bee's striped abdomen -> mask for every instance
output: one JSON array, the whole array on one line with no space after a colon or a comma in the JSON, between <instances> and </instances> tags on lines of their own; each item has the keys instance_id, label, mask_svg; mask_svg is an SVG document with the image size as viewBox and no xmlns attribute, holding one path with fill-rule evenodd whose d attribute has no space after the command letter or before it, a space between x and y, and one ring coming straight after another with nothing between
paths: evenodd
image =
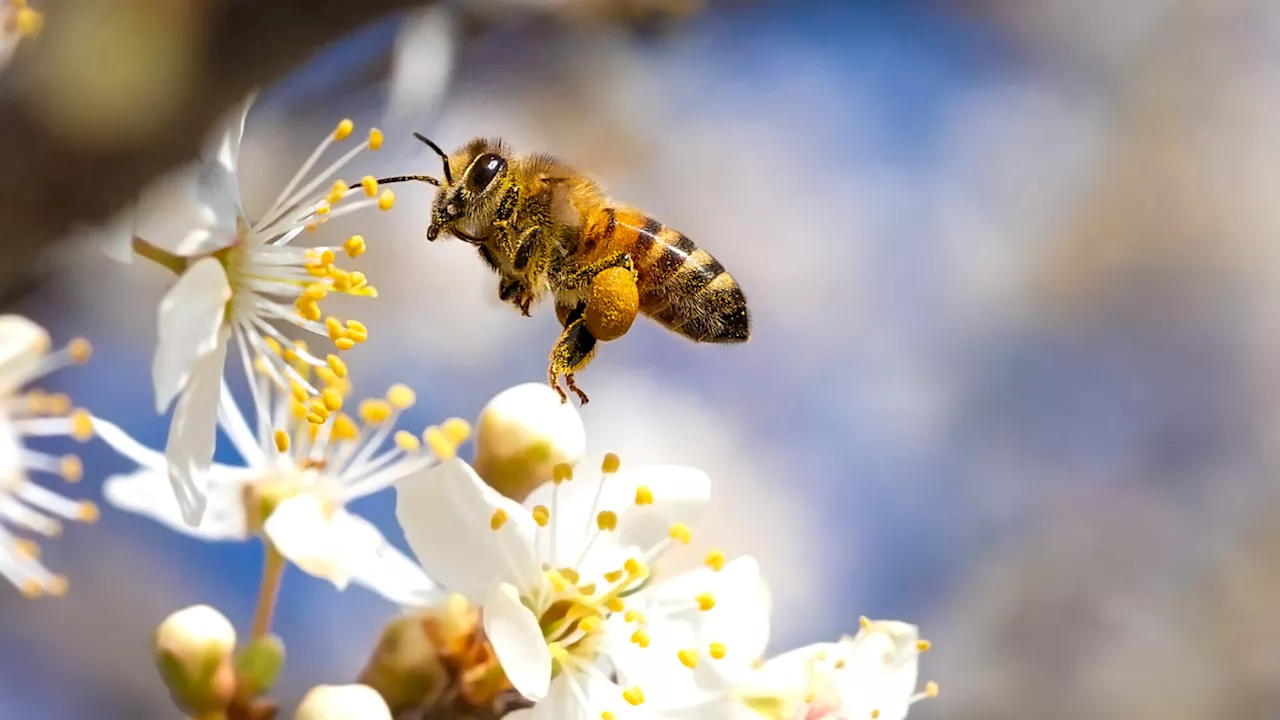
<instances>
[{"instance_id":1,"label":"bee's striped abdomen","mask_svg":"<svg viewBox=\"0 0 1280 720\"><path fill-rule=\"evenodd\" d=\"M717 260L704 250L698 248L688 237L633 209L608 207L596 213L585 225L579 253L584 263L618 251L630 253L637 272L641 312L668 328L698 342L733 343L747 341L750 331L750 322L745 297L739 285Z\"/></svg>"}]
</instances>

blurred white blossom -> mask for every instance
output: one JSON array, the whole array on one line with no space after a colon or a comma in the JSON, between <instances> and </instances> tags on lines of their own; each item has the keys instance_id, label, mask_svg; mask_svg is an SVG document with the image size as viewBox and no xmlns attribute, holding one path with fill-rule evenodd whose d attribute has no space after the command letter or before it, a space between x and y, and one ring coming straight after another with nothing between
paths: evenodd
<instances>
[{"instance_id":1,"label":"blurred white blossom","mask_svg":"<svg viewBox=\"0 0 1280 720\"><path fill-rule=\"evenodd\" d=\"M39 33L43 25L43 15L27 5L26 0L0 0L0 69L6 65L22 39L33 37Z\"/></svg>"}]
</instances>

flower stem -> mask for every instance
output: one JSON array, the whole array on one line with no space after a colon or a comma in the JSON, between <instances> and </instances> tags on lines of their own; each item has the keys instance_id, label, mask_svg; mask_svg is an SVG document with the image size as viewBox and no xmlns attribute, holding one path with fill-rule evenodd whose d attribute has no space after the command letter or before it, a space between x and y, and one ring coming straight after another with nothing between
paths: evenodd
<instances>
[{"instance_id":1,"label":"flower stem","mask_svg":"<svg viewBox=\"0 0 1280 720\"><path fill-rule=\"evenodd\" d=\"M251 638L255 639L266 636L270 631L275 606L286 562L284 558L269 540L264 538L265 557L262 577L252 625Z\"/></svg>"}]
</instances>

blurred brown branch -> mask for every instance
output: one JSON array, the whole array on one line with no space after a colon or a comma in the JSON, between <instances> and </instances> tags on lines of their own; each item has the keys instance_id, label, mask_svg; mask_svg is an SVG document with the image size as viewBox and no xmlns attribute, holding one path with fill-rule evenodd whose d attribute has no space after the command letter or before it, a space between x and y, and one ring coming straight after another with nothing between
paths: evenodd
<instances>
[{"instance_id":1,"label":"blurred brown branch","mask_svg":"<svg viewBox=\"0 0 1280 720\"><path fill-rule=\"evenodd\" d=\"M198 2L184 9L188 16L199 15L186 83L173 108L143 134L96 137L92 141L49 125L30 93L10 92L0 98L0 230L6 262L0 264L0 299L11 302L39 282L49 265L37 262L40 253L57 247L57 242L78 225L101 223L123 208L147 182L196 154L209 127L247 93L288 73L325 45L376 19L411 8L433 4L436 0L308 0L229 0L200 7ZM93 51L104 63L139 52L127 33L117 33ZM70 2L49 9L49 27L83 8L80 3ZM39 52L43 37L32 43L34 56L22 59L34 70L48 59ZM133 2L133 8L152 15L166 11L155 3Z\"/></svg>"}]
</instances>

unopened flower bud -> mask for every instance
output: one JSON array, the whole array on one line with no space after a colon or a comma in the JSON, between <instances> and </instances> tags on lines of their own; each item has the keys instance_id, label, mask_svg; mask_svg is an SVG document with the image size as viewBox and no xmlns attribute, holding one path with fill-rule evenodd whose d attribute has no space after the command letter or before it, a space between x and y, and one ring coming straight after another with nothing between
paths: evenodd
<instances>
[{"instance_id":1,"label":"unopened flower bud","mask_svg":"<svg viewBox=\"0 0 1280 720\"><path fill-rule=\"evenodd\" d=\"M580 415L572 404L562 402L557 393L544 383L527 383L510 388L498 394L483 409L476 424L474 469L485 482L504 495L519 502L524 500L536 487L551 479L553 467L560 463L576 464L585 452L585 431Z\"/></svg>"},{"instance_id":2,"label":"unopened flower bud","mask_svg":"<svg viewBox=\"0 0 1280 720\"><path fill-rule=\"evenodd\" d=\"M354 684L339 686L322 685L314 688L305 695L300 704L295 715L295 720L391 720L391 713L381 696L375 690L365 685Z\"/></svg>"},{"instance_id":3,"label":"unopened flower bud","mask_svg":"<svg viewBox=\"0 0 1280 720\"><path fill-rule=\"evenodd\" d=\"M429 629L432 611L403 615L394 619L384 628L370 660L360 677L360 682L375 689L381 696L395 715L430 705L441 694L448 684L448 674L441 657L441 650Z\"/></svg>"},{"instance_id":4,"label":"unopened flower bud","mask_svg":"<svg viewBox=\"0 0 1280 720\"><path fill-rule=\"evenodd\" d=\"M238 653L235 659L236 683L238 694L242 697L258 697L270 689L274 684L284 664L285 650L282 640L272 634L254 639Z\"/></svg>"},{"instance_id":5,"label":"unopened flower bud","mask_svg":"<svg viewBox=\"0 0 1280 720\"><path fill-rule=\"evenodd\" d=\"M215 609L206 605L197 605L173 613L160 624L155 634L155 661L160 674L177 705L185 711L196 715L223 710L234 696L236 685L232 656L236 641L235 630L228 620Z\"/></svg>"}]
</instances>

